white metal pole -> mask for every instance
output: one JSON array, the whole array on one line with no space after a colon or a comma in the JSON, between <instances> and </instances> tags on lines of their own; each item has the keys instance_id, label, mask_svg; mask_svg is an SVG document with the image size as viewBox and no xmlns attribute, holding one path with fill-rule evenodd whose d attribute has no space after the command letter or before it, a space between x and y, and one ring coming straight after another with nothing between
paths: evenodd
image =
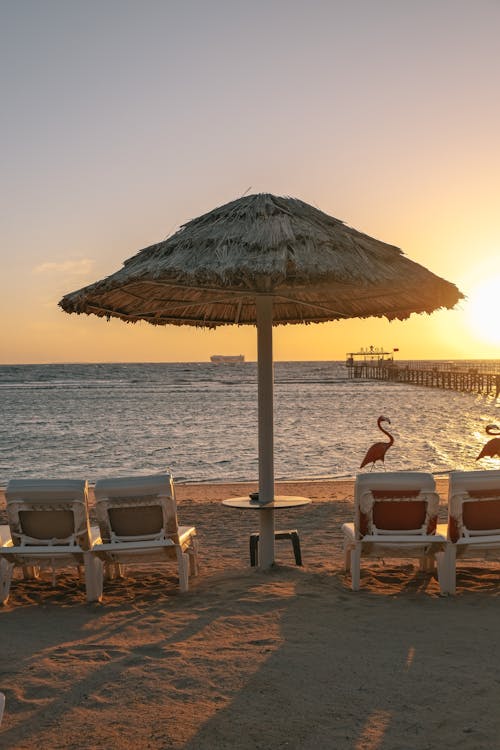
<instances>
[{"instance_id":1,"label":"white metal pole","mask_svg":"<svg viewBox=\"0 0 500 750\"><path fill-rule=\"evenodd\" d=\"M258 377L258 431L259 453L259 502L263 505L274 501L274 447L273 424L274 419L273 408L273 358L272 339L273 299L271 295L260 295L256 297L257 320ZM274 508L263 508L259 511L260 521L259 564L260 568L270 568L274 562Z\"/></svg>"}]
</instances>

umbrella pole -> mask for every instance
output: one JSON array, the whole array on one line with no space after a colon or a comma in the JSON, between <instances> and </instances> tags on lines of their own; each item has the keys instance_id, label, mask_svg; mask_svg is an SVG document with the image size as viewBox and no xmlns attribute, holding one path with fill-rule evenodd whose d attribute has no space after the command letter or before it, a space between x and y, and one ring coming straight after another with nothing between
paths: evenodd
<instances>
[{"instance_id":1,"label":"umbrella pole","mask_svg":"<svg viewBox=\"0 0 500 750\"><path fill-rule=\"evenodd\" d=\"M271 295L258 295L256 299L257 321L258 379L258 431L259 453L259 503L264 504L274 501L274 451L273 428L273 356L272 341L273 299ZM270 568L274 562L274 511L272 507L259 512L260 520L259 562L260 568Z\"/></svg>"}]
</instances>

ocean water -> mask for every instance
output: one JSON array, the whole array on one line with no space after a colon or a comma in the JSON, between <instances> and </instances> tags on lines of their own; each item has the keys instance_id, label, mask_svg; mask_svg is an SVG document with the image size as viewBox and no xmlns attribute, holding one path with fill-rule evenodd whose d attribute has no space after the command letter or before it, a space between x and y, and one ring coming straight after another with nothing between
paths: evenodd
<instances>
[{"instance_id":1,"label":"ocean water","mask_svg":"<svg viewBox=\"0 0 500 750\"><path fill-rule=\"evenodd\" d=\"M0 366L0 487L12 478L44 477L49 478L72 477L94 481L99 477L152 473L171 468L177 481L236 481L257 479L257 364L219 365L208 363L161 364L88 364ZM395 442L386 457L387 470L424 470L439 473L454 469L500 468L500 459L474 460L487 439L485 425L500 421L500 400L485 396L376 381L348 380L344 362L276 362L275 367L275 469L276 479L353 477L369 445L385 438L377 429L376 420L382 414L390 418Z\"/></svg>"}]
</instances>

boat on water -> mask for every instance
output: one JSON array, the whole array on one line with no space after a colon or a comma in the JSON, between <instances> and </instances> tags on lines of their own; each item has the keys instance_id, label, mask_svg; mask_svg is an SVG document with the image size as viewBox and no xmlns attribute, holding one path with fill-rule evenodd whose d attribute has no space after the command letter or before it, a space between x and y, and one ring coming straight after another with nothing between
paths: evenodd
<instances>
[{"instance_id":1,"label":"boat on water","mask_svg":"<svg viewBox=\"0 0 500 750\"><path fill-rule=\"evenodd\" d=\"M240 354L241 355L212 355L210 358L211 362L217 364L236 364L244 362L244 355Z\"/></svg>"}]
</instances>

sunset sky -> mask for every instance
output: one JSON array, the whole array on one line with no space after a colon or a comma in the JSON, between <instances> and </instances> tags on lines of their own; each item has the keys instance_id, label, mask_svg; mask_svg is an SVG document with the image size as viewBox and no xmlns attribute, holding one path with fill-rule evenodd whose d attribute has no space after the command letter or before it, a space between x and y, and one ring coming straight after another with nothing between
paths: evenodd
<instances>
[{"instance_id":1,"label":"sunset sky","mask_svg":"<svg viewBox=\"0 0 500 750\"><path fill-rule=\"evenodd\" d=\"M363 232L402 248L409 257L457 285L469 298L456 309L395 324L379 319L276 328L274 350L276 360L343 359L347 351L370 345L399 348L401 358L500 357L500 241L499 196L500 154L500 2L496 0L203 0L19 0L0 0L0 71L2 106L0 363L99 361L206 361L212 353L256 355L256 330L234 327L212 331L134 324L64 314L56 304L64 294L113 272L136 251L166 237L187 220L251 191L299 197Z\"/></svg>"}]
</instances>

